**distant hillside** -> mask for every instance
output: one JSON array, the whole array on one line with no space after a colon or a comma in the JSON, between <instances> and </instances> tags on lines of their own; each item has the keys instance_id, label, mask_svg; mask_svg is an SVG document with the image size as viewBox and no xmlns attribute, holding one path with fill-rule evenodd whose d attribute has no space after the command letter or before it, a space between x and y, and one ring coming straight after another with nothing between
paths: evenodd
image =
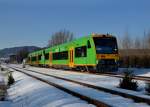
<instances>
[{"instance_id":1,"label":"distant hillside","mask_svg":"<svg viewBox=\"0 0 150 107\"><path fill-rule=\"evenodd\" d=\"M5 48L0 50L0 58L4 57L2 58L7 57L9 57L9 55L16 54L18 54L16 53L23 49L27 49L29 52L33 52L32 51L40 49L39 47L33 46L21 46L23 47L19 47Z\"/></svg>"}]
</instances>

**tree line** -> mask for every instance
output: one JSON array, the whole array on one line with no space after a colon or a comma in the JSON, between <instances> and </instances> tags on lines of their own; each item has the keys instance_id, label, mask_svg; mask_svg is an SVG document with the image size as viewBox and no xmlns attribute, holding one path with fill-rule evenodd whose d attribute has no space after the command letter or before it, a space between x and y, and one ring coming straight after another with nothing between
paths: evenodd
<instances>
[{"instance_id":1,"label":"tree line","mask_svg":"<svg viewBox=\"0 0 150 107\"><path fill-rule=\"evenodd\" d=\"M131 38L132 34L131 36L127 31L125 34L122 38L123 39L119 39L119 44L120 42L119 46L120 50L119 48L120 56L120 67L137 67L141 68L139 67L149 68L150 66L150 31L146 32L145 31L141 37L139 37Z\"/></svg>"},{"instance_id":2,"label":"tree line","mask_svg":"<svg viewBox=\"0 0 150 107\"><path fill-rule=\"evenodd\" d=\"M58 45L69 42L75 39L75 37L73 33L68 30L62 30L57 32L56 32L53 34L51 36L48 42L48 47L50 47Z\"/></svg>"}]
</instances>

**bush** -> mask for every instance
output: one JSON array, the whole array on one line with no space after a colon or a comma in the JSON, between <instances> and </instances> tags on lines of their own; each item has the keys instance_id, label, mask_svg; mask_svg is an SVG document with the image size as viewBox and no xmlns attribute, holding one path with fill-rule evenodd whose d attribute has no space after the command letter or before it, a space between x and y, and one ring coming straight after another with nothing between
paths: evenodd
<instances>
[{"instance_id":1,"label":"bush","mask_svg":"<svg viewBox=\"0 0 150 107\"><path fill-rule=\"evenodd\" d=\"M9 86L15 82L14 78L13 77L11 72L8 76L8 84Z\"/></svg>"},{"instance_id":2,"label":"bush","mask_svg":"<svg viewBox=\"0 0 150 107\"><path fill-rule=\"evenodd\" d=\"M146 83L145 90L146 90L149 95L150 93L150 83Z\"/></svg>"},{"instance_id":3,"label":"bush","mask_svg":"<svg viewBox=\"0 0 150 107\"><path fill-rule=\"evenodd\" d=\"M122 80L120 80L119 87L125 89L133 90L137 90L138 86L137 82L133 81L133 76L134 76L132 72L133 71L131 71L128 69L126 69L124 73L124 76Z\"/></svg>"}]
</instances>

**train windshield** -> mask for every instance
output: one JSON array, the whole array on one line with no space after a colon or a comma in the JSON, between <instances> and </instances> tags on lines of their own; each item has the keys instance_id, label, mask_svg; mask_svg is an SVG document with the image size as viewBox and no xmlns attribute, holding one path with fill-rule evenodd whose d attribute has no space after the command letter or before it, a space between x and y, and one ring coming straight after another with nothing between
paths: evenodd
<instances>
[{"instance_id":1,"label":"train windshield","mask_svg":"<svg viewBox=\"0 0 150 107\"><path fill-rule=\"evenodd\" d=\"M99 54L117 54L118 52L118 50L116 38L112 37L111 38L109 37L94 37L94 39L93 37L96 49L96 53Z\"/></svg>"}]
</instances>

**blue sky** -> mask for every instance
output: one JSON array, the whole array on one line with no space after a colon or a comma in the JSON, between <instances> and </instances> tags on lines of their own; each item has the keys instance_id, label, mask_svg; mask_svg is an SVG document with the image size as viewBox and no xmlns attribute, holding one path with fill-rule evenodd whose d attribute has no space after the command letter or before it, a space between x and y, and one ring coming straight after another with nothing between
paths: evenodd
<instances>
[{"instance_id":1,"label":"blue sky","mask_svg":"<svg viewBox=\"0 0 150 107\"><path fill-rule=\"evenodd\" d=\"M75 34L75 36L79 37L87 35L93 32L98 33L109 33L115 35L119 38L121 38L127 29L132 36L132 38L138 37L142 37L144 30L150 30L150 0L0 0L0 49L8 47L21 46L27 45L28 46L33 45L42 47L47 45L48 40L53 33L60 30L65 29L69 30Z\"/></svg>"}]
</instances>

